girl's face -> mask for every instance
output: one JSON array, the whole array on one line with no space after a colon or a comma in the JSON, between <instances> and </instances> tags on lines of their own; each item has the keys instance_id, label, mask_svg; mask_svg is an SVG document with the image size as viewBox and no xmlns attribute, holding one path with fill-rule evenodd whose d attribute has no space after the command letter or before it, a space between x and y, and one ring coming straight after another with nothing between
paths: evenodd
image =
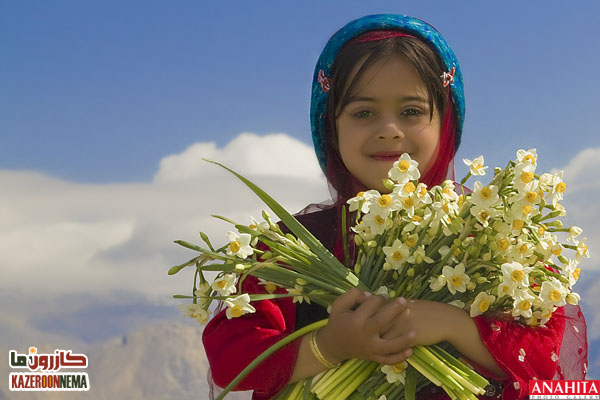
<instances>
[{"instance_id":1,"label":"girl's face","mask_svg":"<svg viewBox=\"0 0 600 400\"><path fill-rule=\"evenodd\" d=\"M395 56L390 59L381 61L371 66L359 79L356 92L352 94L350 100L336 121L339 149L342 160L350 173L369 189L376 189L382 192L390 192L383 185L382 181L393 164L403 153L408 153L412 159L417 160L422 177L433 163L439 142L441 126L439 114L436 109L431 120L426 86L409 62L399 56Z\"/></svg>"}]
</instances>

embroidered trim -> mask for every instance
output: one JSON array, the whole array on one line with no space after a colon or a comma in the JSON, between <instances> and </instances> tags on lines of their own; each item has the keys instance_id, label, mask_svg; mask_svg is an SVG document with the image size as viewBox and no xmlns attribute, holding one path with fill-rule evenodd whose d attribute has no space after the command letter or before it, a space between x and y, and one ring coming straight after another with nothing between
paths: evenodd
<instances>
[{"instance_id":1,"label":"embroidered trim","mask_svg":"<svg viewBox=\"0 0 600 400\"><path fill-rule=\"evenodd\" d=\"M331 78L327 77L325 74L323 69L320 69L318 73L318 81L321 86L322 92L327 93L331 88L332 81Z\"/></svg>"},{"instance_id":2,"label":"embroidered trim","mask_svg":"<svg viewBox=\"0 0 600 400\"><path fill-rule=\"evenodd\" d=\"M452 84L454 83L454 79L456 71L456 67L452 67L452 69L448 72L444 72L441 76L443 84L443 87L447 87Z\"/></svg>"}]
</instances>

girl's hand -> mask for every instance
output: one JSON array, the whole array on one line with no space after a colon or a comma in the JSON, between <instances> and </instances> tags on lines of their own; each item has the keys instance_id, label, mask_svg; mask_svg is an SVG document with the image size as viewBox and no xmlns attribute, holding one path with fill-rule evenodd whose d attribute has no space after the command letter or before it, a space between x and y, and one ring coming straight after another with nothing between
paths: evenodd
<instances>
[{"instance_id":1,"label":"girl's hand","mask_svg":"<svg viewBox=\"0 0 600 400\"><path fill-rule=\"evenodd\" d=\"M399 318L403 321L407 320L406 316L401 318L406 311L408 303L403 297L390 301L382 296L378 296L363 292L357 289L352 289L342 295L333 303L328 324L319 332L317 337L320 349L328 360L335 363L351 358L375 361L382 364L395 364L405 360L412 355L412 349L414 334L407 331L393 333L396 322ZM386 332L392 332L386 337L381 336Z\"/></svg>"},{"instance_id":2,"label":"girl's hand","mask_svg":"<svg viewBox=\"0 0 600 400\"><path fill-rule=\"evenodd\" d=\"M429 345L445 341L453 342L455 334L458 330L459 324L469 323L464 319L470 316L463 310L451 305L443 303L431 301L415 299L409 299L406 311L399 315L382 335L383 339L391 339L404 336L414 332L414 338L411 345Z\"/></svg>"}]
</instances>

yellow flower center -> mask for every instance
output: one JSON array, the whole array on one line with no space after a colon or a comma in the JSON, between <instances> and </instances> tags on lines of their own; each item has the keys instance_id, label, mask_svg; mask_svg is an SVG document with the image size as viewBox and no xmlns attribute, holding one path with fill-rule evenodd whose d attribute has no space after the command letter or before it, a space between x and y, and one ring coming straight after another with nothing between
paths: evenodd
<instances>
[{"instance_id":1,"label":"yellow flower center","mask_svg":"<svg viewBox=\"0 0 600 400\"><path fill-rule=\"evenodd\" d=\"M539 234L542 235L546 232L546 226L542 224L542 225L539 226L538 229Z\"/></svg>"},{"instance_id":2,"label":"yellow flower center","mask_svg":"<svg viewBox=\"0 0 600 400\"><path fill-rule=\"evenodd\" d=\"M406 172L409 170L410 166L410 162L406 160L403 160L398 163L398 169L402 172Z\"/></svg>"},{"instance_id":3,"label":"yellow flower center","mask_svg":"<svg viewBox=\"0 0 600 400\"><path fill-rule=\"evenodd\" d=\"M392 259L395 261L401 261L403 258L403 256L401 252L399 251L397 251L392 254Z\"/></svg>"},{"instance_id":4,"label":"yellow flower center","mask_svg":"<svg viewBox=\"0 0 600 400\"><path fill-rule=\"evenodd\" d=\"M524 272L521 270L514 270L511 274L513 281L518 282L522 281L524 277Z\"/></svg>"},{"instance_id":5,"label":"yellow flower center","mask_svg":"<svg viewBox=\"0 0 600 400\"><path fill-rule=\"evenodd\" d=\"M510 288L506 285L505 285L503 286L502 287L502 293L508 293L509 289Z\"/></svg>"},{"instance_id":6,"label":"yellow flower center","mask_svg":"<svg viewBox=\"0 0 600 400\"><path fill-rule=\"evenodd\" d=\"M409 208L414 206L414 202L412 198L408 197L406 197L402 199L404 207Z\"/></svg>"},{"instance_id":7,"label":"yellow flower center","mask_svg":"<svg viewBox=\"0 0 600 400\"><path fill-rule=\"evenodd\" d=\"M497 241L497 245L498 247L501 251L505 251L509 248L510 244L508 240L506 238L502 238Z\"/></svg>"},{"instance_id":8,"label":"yellow flower center","mask_svg":"<svg viewBox=\"0 0 600 400\"><path fill-rule=\"evenodd\" d=\"M489 301L485 300L481 300L478 305L478 308L482 313L487 311L489 308L491 304Z\"/></svg>"},{"instance_id":9,"label":"yellow flower center","mask_svg":"<svg viewBox=\"0 0 600 400\"><path fill-rule=\"evenodd\" d=\"M249 227L250 229L254 230L258 227L256 225L252 224L250 224Z\"/></svg>"},{"instance_id":10,"label":"yellow flower center","mask_svg":"<svg viewBox=\"0 0 600 400\"><path fill-rule=\"evenodd\" d=\"M526 171L521 174L521 181L524 183L529 183L533 180L534 176L534 174L535 173Z\"/></svg>"},{"instance_id":11,"label":"yellow flower center","mask_svg":"<svg viewBox=\"0 0 600 400\"><path fill-rule=\"evenodd\" d=\"M575 268L575 269L572 274L573 277L577 280L579 278L581 270L580 268Z\"/></svg>"},{"instance_id":12,"label":"yellow flower center","mask_svg":"<svg viewBox=\"0 0 600 400\"><path fill-rule=\"evenodd\" d=\"M483 188L480 193L481 198L486 200L492 197L492 190L488 187L487 186Z\"/></svg>"},{"instance_id":13,"label":"yellow flower center","mask_svg":"<svg viewBox=\"0 0 600 400\"><path fill-rule=\"evenodd\" d=\"M422 217L417 215L413 215L412 220L412 221L417 222L422 222L423 220L423 218Z\"/></svg>"},{"instance_id":14,"label":"yellow flower center","mask_svg":"<svg viewBox=\"0 0 600 400\"><path fill-rule=\"evenodd\" d=\"M566 189L566 184L563 182L561 182L556 185L556 191L559 193L563 193Z\"/></svg>"},{"instance_id":15,"label":"yellow flower center","mask_svg":"<svg viewBox=\"0 0 600 400\"><path fill-rule=\"evenodd\" d=\"M416 245L417 241L417 239L413 237L410 237L406 240L405 244L409 247L414 247Z\"/></svg>"},{"instance_id":16,"label":"yellow flower center","mask_svg":"<svg viewBox=\"0 0 600 400\"><path fill-rule=\"evenodd\" d=\"M562 297L561 292L555 289L549 293L549 298L553 301L559 301L561 298Z\"/></svg>"},{"instance_id":17,"label":"yellow flower center","mask_svg":"<svg viewBox=\"0 0 600 400\"><path fill-rule=\"evenodd\" d=\"M478 162L480 161L475 161L474 163L473 161L471 168L475 169L473 170L478 170L482 168L483 167L482 163Z\"/></svg>"},{"instance_id":18,"label":"yellow flower center","mask_svg":"<svg viewBox=\"0 0 600 400\"><path fill-rule=\"evenodd\" d=\"M529 310L531 308L531 304L528 300L524 300L520 302L519 306L520 310L525 311Z\"/></svg>"},{"instance_id":19,"label":"yellow flower center","mask_svg":"<svg viewBox=\"0 0 600 400\"><path fill-rule=\"evenodd\" d=\"M226 285L228 283L224 280L219 280L221 281L216 282L216 284L219 288L223 289Z\"/></svg>"},{"instance_id":20,"label":"yellow flower center","mask_svg":"<svg viewBox=\"0 0 600 400\"><path fill-rule=\"evenodd\" d=\"M515 219L512 224L513 229L515 230L519 230L519 231L523 228L524 224L524 221L519 219Z\"/></svg>"},{"instance_id":21,"label":"yellow flower center","mask_svg":"<svg viewBox=\"0 0 600 400\"><path fill-rule=\"evenodd\" d=\"M534 315L528 322L529 325L532 326L537 326L538 322L538 320Z\"/></svg>"},{"instance_id":22,"label":"yellow flower center","mask_svg":"<svg viewBox=\"0 0 600 400\"><path fill-rule=\"evenodd\" d=\"M420 197L424 197L427 193L427 188L425 186L421 186L419 191L419 195Z\"/></svg>"},{"instance_id":23,"label":"yellow flower center","mask_svg":"<svg viewBox=\"0 0 600 400\"><path fill-rule=\"evenodd\" d=\"M403 188L405 192L411 193L415 192L416 188L414 184L411 182L409 182L405 184Z\"/></svg>"},{"instance_id":24,"label":"yellow flower center","mask_svg":"<svg viewBox=\"0 0 600 400\"><path fill-rule=\"evenodd\" d=\"M481 219L481 220L486 221L489 217L490 215L488 211L486 210L482 210L479 215Z\"/></svg>"},{"instance_id":25,"label":"yellow flower center","mask_svg":"<svg viewBox=\"0 0 600 400\"><path fill-rule=\"evenodd\" d=\"M241 249L241 244L237 241L233 241L229 243L229 248L231 252L236 253Z\"/></svg>"},{"instance_id":26,"label":"yellow flower center","mask_svg":"<svg viewBox=\"0 0 600 400\"><path fill-rule=\"evenodd\" d=\"M518 252L521 254L523 254L527 252L528 248L527 244L523 244L518 248Z\"/></svg>"},{"instance_id":27,"label":"yellow flower center","mask_svg":"<svg viewBox=\"0 0 600 400\"><path fill-rule=\"evenodd\" d=\"M230 311L231 315L236 318L242 316L243 314L243 310L241 306L236 305L232 307L231 306Z\"/></svg>"},{"instance_id":28,"label":"yellow flower center","mask_svg":"<svg viewBox=\"0 0 600 400\"><path fill-rule=\"evenodd\" d=\"M459 195L458 201L458 205L461 206L462 206L462 205L464 202L464 197L461 193L461 195Z\"/></svg>"},{"instance_id":29,"label":"yellow flower center","mask_svg":"<svg viewBox=\"0 0 600 400\"><path fill-rule=\"evenodd\" d=\"M535 159L533 155L531 154L527 154L523 159L523 161L525 161L529 162L533 164L535 161Z\"/></svg>"},{"instance_id":30,"label":"yellow flower center","mask_svg":"<svg viewBox=\"0 0 600 400\"><path fill-rule=\"evenodd\" d=\"M269 282L265 284L265 288L267 292L272 293L277 289L277 285L276 284L272 282Z\"/></svg>"},{"instance_id":31,"label":"yellow flower center","mask_svg":"<svg viewBox=\"0 0 600 400\"><path fill-rule=\"evenodd\" d=\"M449 207L447 203L444 203L442 206L442 208L445 213L449 213Z\"/></svg>"},{"instance_id":32,"label":"yellow flower center","mask_svg":"<svg viewBox=\"0 0 600 400\"><path fill-rule=\"evenodd\" d=\"M444 194L449 195L453 192L452 188L450 186L446 186L445 188L444 186L443 192Z\"/></svg>"},{"instance_id":33,"label":"yellow flower center","mask_svg":"<svg viewBox=\"0 0 600 400\"><path fill-rule=\"evenodd\" d=\"M454 253L453 251L454 256L458 257L461 253L461 251L458 247L456 249L455 247Z\"/></svg>"},{"instance_id":34,"label":"yellow flower center","mask_svg":"<svg viewBox=\"0 0 600 400\"><path fill-rule=\"evenodd\" d=\"M538 193L536 192L530 191L532 192L527 192L526 196L525 197L528 202L533 203L536 201L538 197Z\"/></svg>"},{"instance_id":35,"label":"yellow flower center","mask_svg":"<svg viewBox=\"0 0 600 400\"><path fill-rule=\"evenodd\" d=\"M364 191L361 191L357 193L356 197L363 197L365 193Z\"/></svg>"},{"instance_id":36,"label":"yellow flower center","mask_svg":"<svg viewBox=\"0 0 600 400\"><path fill-rule=\"evenodd\" d=\"M381 217L380 215L376 215L374 219L376 223L381 224L383 224L385 222L385 218Z\"/></svg>"},{"instance_id":37,"label":"yellow flower center","mask_svg":"<svg viewBox=\"0 0 600 400\"><path fill-rule=\"evenodd\" d=\"M541 287L539 286L535 286L531 287L532 291L540 293L539 292L541 291Z\"/></svg>"},{"instance_id":38,"label":"yellow flower center","mask_svg":"<svg viewBox=\"0 0 600 400\"><path fill-rule=\"evenodd\" d=\"M378 204L383 208L388 207L392 202L392 198L390 195L384 194L386 195L382 195L378 200Z\"/></svg>"},{"instance_id":39,"label":"yellow flower center","mask_svg":"<svg viewBox=\"0 0 600 400\"><path fill-rule=\"evenodd\" d=\"M393 365L393 370L395 374L399 374L403 372L405 369L404 364L402 363L398 363Z\"/></svg>"},{"instance_id":40,"label":"yellow flower center","mask_svg":"<svg viewBox=\"0 0 600 400\"><path fill-rule=\"evenodd\" d=\"M524 205L522 208L522 210L523 214L527 215L531 213L532 209L533 208L529 205Z\"/></svg>"},{"instance_id":41,"label":"yellow flower center","mask_svg":"<svg viewBox=\"0 0 600 400\"><path fill-rule=\"evenodd\" d=\"M463 281L463 280L462 276L458 275L453 275L451 279L451 283L455 286L461 286Z\"/></svg>"},{"instance_id":42,"label":"yellow flower center","mask_svg":"<svg viewBox=\"0 0 600 400\"><path fill-rule=\"evenodd\" d=\"M552 251L552 252L555 256L559 256L560 255L562 251L562 247L560 246L556 246Z\"/></svg>"}]
</instances>

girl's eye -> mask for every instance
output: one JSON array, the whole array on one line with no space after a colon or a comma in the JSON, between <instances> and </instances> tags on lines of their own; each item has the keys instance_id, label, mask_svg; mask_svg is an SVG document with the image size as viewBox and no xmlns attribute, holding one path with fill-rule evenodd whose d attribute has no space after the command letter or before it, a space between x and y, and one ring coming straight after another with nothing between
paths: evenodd
<instances>
[{"instance_id":1,"label":"girl's eye","mask_svg":"<svg viewBox=\"0 0 600 400\"><path fill-rule=\"evenodd\" d=\"M401 112L401 115L406 116L418 116L422 114L422 113L420 110L412 108L408 109L407 109Z\"/></svg>"},{"instance_id":2,"label":"girl's eye","mask_svg":"<svg viewBox=\"0 0 600 400\"><path fill-rule=\"evenodd\" d=\"M366 110L362 110L353 114L354 119L355 118L362 119L367 118L373 115L374 114L370 111Z\"/></svg>"}]
</instances>

